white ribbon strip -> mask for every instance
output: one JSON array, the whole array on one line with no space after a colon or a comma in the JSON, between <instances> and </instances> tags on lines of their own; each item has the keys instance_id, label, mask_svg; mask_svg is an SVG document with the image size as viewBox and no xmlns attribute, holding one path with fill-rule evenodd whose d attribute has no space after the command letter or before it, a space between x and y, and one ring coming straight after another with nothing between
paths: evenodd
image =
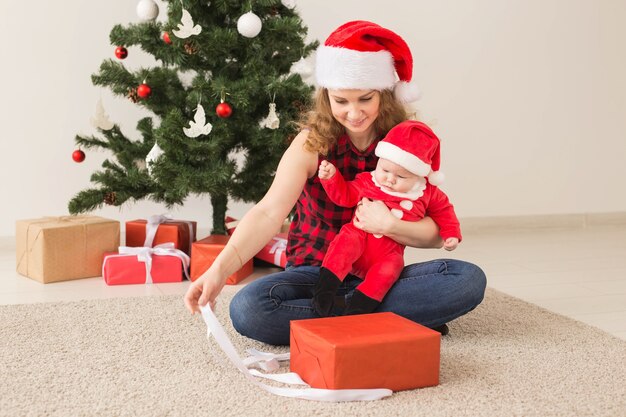
<instances>
[{"instance_id":1,"label":"white ribbon strip","mask_svg":"<svg viewBox=\"0 0 626 417\"><path fill-rule=\"evenodd\" d=\"M230 360L253 384L266 391L276 395L287 397L330 402L365 401L376 400L393 395L392 389L349 389L335 390L311 388L295 373L275 374L264 374L254 369L250 370L239 356L234 346L208 304L201 308L202 316L207 326L207 337L213 336L222 350ZM307 388L286 388L269 386L256 380L255 376L290 384L298 384L307 386ZM279 356L283 361L286 354L275 355L257 351L253 351L253 358L248 361L252 363L258 363L264 360L278 360Z\"/></svg>"},{"instance_id":2,"label":"white ribbon strip","mask_svg":"<svg viewBox=\"0 0 626 417\"><path fill-rule=\"evenodd\" d=\"M180 222L188 224L189 234L189 250L191 250L193 242L193 223L189 221L174 220L172 215L168 214L164 214L160 215L155 215L151 216L147 219L146 228L146 236L143 247L152 247L156 233L160 224L165 223Z\"/></svg>"},{"instance_id":3,"label":"white ribbon strip","mask_svg":"<svg viewBox=\"0 0 626 417\"><path fill-rule=\"evenodd\" d=\"M227 230L234 229L236 228L240 221L241 220L232 220L225 223L225 226ZM231 233L230 233L228 234L233 234Z\"/></svg>"},{"instance_id":4,"label":"white ribbon strip","mask_svg":"<svg viewBox=\"0 0 626 417\"><path fill-rule=\"evenodd\" d=\"M273 237L274 243L270 249L268 254L274 254L274 264L280 267L281 263L281 258L283 254L287 247L287 239L280 237Z\"/></svg>"},{"instance_id":5,"label":"white ribbon strip","mask_svg":"<svg viewBox=\"0 0 626 417\"><path fill-rule=\"evenodd\" d=\"M278 370L280 366L278 362L281 361L287 361L290 357L290 353L281 354L277 354L259 351L251 348L246 351L253 356L251 356L243 360L244 364L248 368L251 366L258 365L262 370L267 371L274 371Z\"/></svg>"},{"instance_id":6,"label":"white ribbon strip","mask_svg":"<svg viewBox=\"0 0 626 417\"><path fill-rule=\"evenodd\" d=\"M152 262L152 255L169 256L173 256L181 260L185 276L189 279L188 271L190 263L190 259L188 255L181 251L175 248L174 242L169 242L158 245L153 248L149 247L132 247L120 246L118 250L119 254L110 255L106 256L103 263L102 274L104 277L104 268L106 263L109 258L132 256L137 256L137 261L145 263L146 273L146 284L152 284L153 282L151 274Z\"/></svg>"}]
</instances>

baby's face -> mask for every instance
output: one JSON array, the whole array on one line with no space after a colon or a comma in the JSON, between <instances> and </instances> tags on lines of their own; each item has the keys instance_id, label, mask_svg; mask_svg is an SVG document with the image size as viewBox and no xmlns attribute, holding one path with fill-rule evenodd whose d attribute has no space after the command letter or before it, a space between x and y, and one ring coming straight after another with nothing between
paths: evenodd
<instances>
[{"instance_id":1,"label":"baby's face","mask_svg":"<svg viewBox=\"0 0 626 417\"><path fill-rule=\"evenodd\" d=\"M384 158L379 158L374 174L376 181L381 185L384 190L389 191L404 193L411 191L420 177L414 174L402 167Z\"/></svg>"}]
</instances>

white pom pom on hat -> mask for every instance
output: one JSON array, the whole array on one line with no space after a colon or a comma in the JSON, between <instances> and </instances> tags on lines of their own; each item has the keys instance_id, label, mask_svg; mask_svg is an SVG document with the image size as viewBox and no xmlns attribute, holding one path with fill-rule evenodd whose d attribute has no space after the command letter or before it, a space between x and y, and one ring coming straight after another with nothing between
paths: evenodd
<instances>
[{"instance_id":1,"label":"white pom pom on hat","mask_svg":"<svg viewBox=\"0 0 626 417\"><path fill-rule=\"evenodd\" d=\"M432 171L428 176L428 181L432 184L430 185L438 186L444 183L445 179L445 175L443 172L439 171Z\"/></svg>"},{"instance_id":2,"label":"white pom pom on hat","mask_svg":"<svg viewBox=\"0 0 626 417\"><path fill-rule=\"evenodd\" d=\"M390 130L384 139L378 142L375 152L376 156L386 159L401 166L414 174L428 178L429 183L434 186L439 186L444 182L445 176L440 170L440 140L428 126L421 122L409 120L397 125Z\"/></svg>"},{"instance_id":3,"label":"white pom pom on hat","mask_svg":"<svg viewBox=\"0 0 626 417\"><path fill-rule=\"evenodd\" d=\"M403 103L408 103L416 101L421 98L421 92L419 88L416 83L412 82L407 83L403 81L398 81L395 85L394 90L394 94L397 100Z\"/></svg>"},{"instance_id":4,"label":"white pom pom on hat","mask_svg":"<svg viewBox=\"0 0 626 417\"><path fill-rule=\"evenodd\" d=\"M331 89L374 89L378 90L393 89L397 99L404 103L416 101L420 96L419 87L412 81L413 61L410 49L404 40L394 32L369 21L351 21L341 26L331 33L323 45L318 48L316 62L316 79L319 86Z\"/></svg>"}]
</instances>

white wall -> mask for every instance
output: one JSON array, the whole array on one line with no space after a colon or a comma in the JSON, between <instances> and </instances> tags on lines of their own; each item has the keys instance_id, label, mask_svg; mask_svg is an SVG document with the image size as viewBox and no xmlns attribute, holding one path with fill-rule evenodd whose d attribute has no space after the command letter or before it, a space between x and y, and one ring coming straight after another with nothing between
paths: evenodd
<instances>
[{"instance_id":1,"label":"white wall","mask_svg":"<svg viewBox=\"0 0 626 417\"><path fill-rule=\"evenodd\" d=\"M616 212L626 210L626 76L626 63L622 41L626 38L626 2L615 0L527 0L424 1L299 0L298 8L312 38L323 40L337 25L353 19L370 19L401 34L414 51L415 75L424 93L419 106L423 120L430 123L444 141L442 169L447 173L446 192L451 196L460 217ZM91 84L90 77L104 59L114 56L107 35L114 24L136 21L135 0L89 1L68 0L63 2L0 2L0 16L5 24L0 70L1 93L0 108L0 174L2 181L0 236L14 234L15 219L66 214L67 201L78 191L89 186L89 175L99 167L105 155L90 151L83 165L71 161L74 134L95 132L88 122L100 96L110 117L135 139L135 122L145 114L129 102ZM145 202L121 208L105 208L96 214L126 220L166 211L161 205ZM211 209L207 198L190 198L183 208L173 211L178 217L198 220L201 227L210 228ZM241 215L249 206L231 203L231 213ZM143 55L139 65L150 65L152 61ZM142 54L131 47L131 57Z\"/></svg>"}]
</instances>

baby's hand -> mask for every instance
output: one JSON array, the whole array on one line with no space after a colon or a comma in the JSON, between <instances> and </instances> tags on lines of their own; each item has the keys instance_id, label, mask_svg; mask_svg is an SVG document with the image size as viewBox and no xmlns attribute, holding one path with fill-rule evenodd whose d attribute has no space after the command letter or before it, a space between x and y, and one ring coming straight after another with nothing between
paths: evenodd
<instances>
[{"instance_id":1,"label":"baby's hand","mask_svg":"<svg viewBox=\"0 0 626 417\"><path fill-rule=\"evenodd\" d=\"M459 243L459 239L457 238L452 237L447 239L446 239L444 243L444 249L450 251L455 250Z\"/></svg>"},{"instance_id":2,"label":"baby's hand","mask_svg":"<svg viewBox=\"0 0 626 417\"><path fill-rule=\"evenodd\" d=\"M336 172L336 170L335 166L331 163L325 160L320 163L318 175L320 179L326 180L332 178Z\"/></svg>"}]
</instances>

